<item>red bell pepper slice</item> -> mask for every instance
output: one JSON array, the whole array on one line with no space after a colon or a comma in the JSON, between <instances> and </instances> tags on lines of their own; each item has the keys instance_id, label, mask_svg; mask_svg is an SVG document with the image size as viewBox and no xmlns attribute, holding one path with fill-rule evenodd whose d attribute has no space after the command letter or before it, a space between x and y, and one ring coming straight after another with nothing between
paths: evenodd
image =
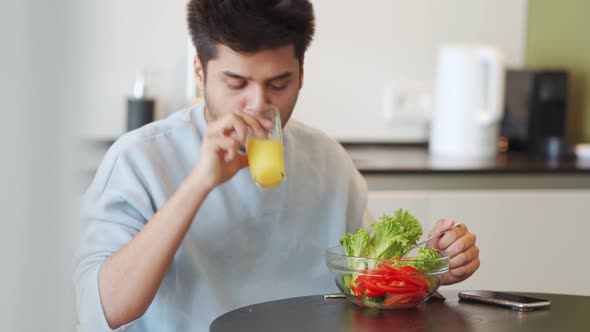
<instances>
[{"instance_id":1,"label":"red bell pepper slice","mask_svg":"<svg viewBox=\"0 0 590 332\"><path fill-rule=\"evenodd\" d=\"M401 305L405 304L419 301L426 295L426 291L419 291L419 292L412 294L391 294L386 297L383 303L386 305Z\"/></svg>"},{"instance_id":2,"label":"red bell pepper slice","mask_svg":"<svg viewBox=\"0 0 590 332\"><path fill-rule=\"evenodd\" d=\"M375 292L370 289L367 289L364 294L367 297L375 298L376 297L381 297L385 294L384 293L376 291Z\"/></svg>"},{"instance_id":3,"label":"red bell pepper slice","mask_svg":"<svg viewBox=\"0 0 590 332\"><path fill-rule=\"evenodd\" d=\"M390 265L386 264L381 264L380 266L382 270L386 274L392 276L402 275L405 274L403 271Z\"/></svg>"},{"instance_id":4,"label":"red bell pepper slice","mask_svg":"<svg viewBox=\"0 0 590 332\"><path fill-rule=\"evenodd\" d=\"M392 294L411 294L420 292L420 288L413 286L394 286L383 284L379 282L375 284L375 288L376 287L382 291L382 292Z\"/></svg>"},{"instance_id":5,"label":"red bell pepper slice","mask_svg":"<svg viewBox=\"0 0 590 332\"><path fill-rule=\"evenodd\" d=\"M416 274L420 272L420 271L413 267L408 265L398 268L407 274Z\"/></svg>"},{"instance_id":6,"label":"red bell pepper slice","mask_svg":"<svg viewBox=\"0 0 590 332\"><path fill-rule=\"evenodd\" d=\"M371 297L379 297L385 295L386 292L376 285L378 281L367 281L362 284L366 287L367 291L365 293L366 296ZM372 295L368 295L369 292Z\"/></svg>"},{"instance_id":7,"label":"red bell pepper slice","mask_svg":"<svg viewBox=\"0 0 590 332\"><path fill-rule=\"evenodd\" d=\"M407 283L416 286L420 288L427 289L430 287L431 281L428 279L422 277L416 276L408 276L403 280Z\"/></svg>"}]
</instances>

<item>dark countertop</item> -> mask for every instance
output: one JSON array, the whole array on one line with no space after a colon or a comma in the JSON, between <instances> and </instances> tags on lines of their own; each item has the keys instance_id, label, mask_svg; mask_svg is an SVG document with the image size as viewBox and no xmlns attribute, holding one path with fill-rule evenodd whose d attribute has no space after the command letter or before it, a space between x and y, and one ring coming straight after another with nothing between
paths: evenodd
<instances>
[{"instance_id":1,"label":"dark countertop","mask_svg":"<svg viewBox=\"0 0 590 332\"><path fill-rule=\"evenodd\" d=\"M368 143L341 143L351 156L354 163L361 173L365 175L393 175L397 174L416 175L500 175L504 174L521 175L537 175L552 174L575 175L590 175L590 159L554 160L538 157L522 152L513 152L499 153L495 159L476 163L472 162L463 162L455 160L443 160L432 158L429 154L426 144L369 143ZM113 142L112 140L85 141L83 150L87 156L85 164L92 163L84 168L94 175L96 166L104 156L105 152Z\"/></svg>"},{"instance_id":2,"label":"dark countertop","mask_svg":"<svg viewBox=\"0 0 590 332\"><path fill-rule=\"evenodd\" d=\"M590 174L590 160L550 160L546 158L537 157L523 152L511 152L499 153L495 159L477 162L471 162L452 160L444 160L433 158L429 155L426 145L367 144L345 143L342 144L349 153L360 172L364 174L543 174L547 173L570 174Z\"/></svg>"},{"instance_id":3,"label":"dark countertop","mask_svg":"<svg viewBox=\"0 0 590 332\"><path fill-rule=\"evenodd\" d=\"M471 303L460 301L457 296L457 291L440 291L446 297L445 301L430 301L417 309L395 310L383 310L364 308L355 305L344 299L324 300L322 296L311 296L272 301L244 307L222 315L212 322L210 332L251 332L279 331L286 332L294 331L301 332L332 331L352 332L361 331L450 331L454 332L501 331L588 331L588 311L590 307L590 297L552 294L523 294L546 299L552 301L550 309L523 312L495 306Z\"/></svg>"}]
</instances>

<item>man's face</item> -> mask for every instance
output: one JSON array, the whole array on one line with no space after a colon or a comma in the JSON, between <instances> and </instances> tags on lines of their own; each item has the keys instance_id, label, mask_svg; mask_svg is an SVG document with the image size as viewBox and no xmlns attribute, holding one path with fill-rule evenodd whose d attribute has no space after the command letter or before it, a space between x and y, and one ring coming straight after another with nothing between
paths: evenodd
<instances>
[{"instance_id":1,"label":"man's face","mask_svg":"<svg viewBox=\"0 0 590 332\"><path fill-rule=\"evenodd\" d=\"M206 78L204 77L202 67L198 59L195 60L195 69L200 87L204 92L205 96L207 121L214 120L225 114L248 109L257 110L262 109L265 104L271 104L278 108L281 115L282 126L284 126L292 114L302 83L303 76L302 67L297 59L292 45L273 49L265 50L250 54L240 54L223 45L218 45L218 56L207 63Z\"/></svg>"}]
</instances>

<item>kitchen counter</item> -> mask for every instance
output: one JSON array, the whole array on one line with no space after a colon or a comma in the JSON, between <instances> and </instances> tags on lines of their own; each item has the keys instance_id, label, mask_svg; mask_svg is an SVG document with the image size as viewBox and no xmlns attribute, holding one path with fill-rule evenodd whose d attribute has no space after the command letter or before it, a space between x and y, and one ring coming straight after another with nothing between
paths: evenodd
<instances>
[{"instance_id":1,"label":"kitchen counter","mask_svg":"<svg viewBox=\"0 0 590 332\"><path fill-rule=\"evenodd\" d=\"M367 181L370 190L392 190L489 189L590 189L590 160L549 161L533 157L523 153L513 152L499 154L494 160L478 164L435 160L429 156L426 145L374 144L344 143L342 144L352 157L354 163ZM92 179L98 165L112 141L85 141L81 153L84 189Z\"/></svg>"},{"instance_id":2,"label":"kitchen counter","mask_svg":"<svg viewBox=\"0 0 590 332\"><path fill-rule=\"evenodd\" d=\"M357 144L342 144L351 156L355 165L367 180L370 190L421 189L585 189L590 188L590 160L551 160L539 158L522 152L513 152L501 153L494 159L482 162L462 162L455 160L443 160L431 158L425 145L358 144Z\"/></svg>"},{"instance_id":3,"label":"kitchen counter","mask_svg":"<svg viewBox=\"0 0 590 332\"><path fill-rule=\"evenodd\" d=\"M430 157L426 145L342 144L349 153L360 172L364 174L370 174L383 173L387 174L396 173L410 173L417 174L432 173L441 174L445 173L450 174L456 173L465 174L516 174L523 173L527 174L584 173L590 174L590 160L548 160L522 152L513 152L501 153L495 158L491 160L475 162L470 162L454 160L444 160Z\"/></svg>"}]
</instances>

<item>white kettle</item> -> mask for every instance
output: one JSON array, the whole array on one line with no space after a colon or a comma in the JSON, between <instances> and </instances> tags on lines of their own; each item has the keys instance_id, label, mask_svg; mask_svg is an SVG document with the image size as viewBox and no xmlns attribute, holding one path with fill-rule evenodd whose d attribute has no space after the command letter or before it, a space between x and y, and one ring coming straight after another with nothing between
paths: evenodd
<instances>
[{"instance_id":1,"label":"white kettle","mask_svg":"<svg viewBox=\"0 0 590 332\"><path fill-rule=\"evenodd\" d=\"M504 79L505 73L503 57L498 49L487 46L463 45L447 45L439 48L435 94L435 105L430 130L429 149L431 156L445 159L450 158L456 161L465 160L476 160L491 159L497 155L500 121L502 117L504 108Z\"/></svg>"}]
</instances>

